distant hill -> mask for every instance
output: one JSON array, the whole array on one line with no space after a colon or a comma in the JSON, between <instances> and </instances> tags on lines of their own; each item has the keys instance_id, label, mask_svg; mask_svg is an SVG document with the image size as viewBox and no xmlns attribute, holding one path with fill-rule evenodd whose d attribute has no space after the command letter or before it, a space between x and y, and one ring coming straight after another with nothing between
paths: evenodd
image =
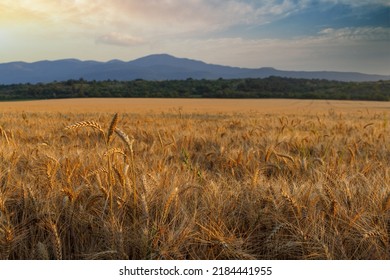
<instances>
[{"instance_id":1,"label":"distant hill","mask_svg":"<svg viewBox=\"0 0 390 280\"><path fill-rule=\"evenodd\" d=\"M189 78L196 79L215 79L222 78L226 79L245 78L263 78L274 76L293 78L312 79L321 79L341 81L357 81L355 82L367 81L390 80L390 76L378 75L374 75L352 72L314 71L285 71L267 67L255 69L243 68L208 64L200 61L184 58L177 58L173 56L165 54L156 54L137 59L132 61L126 62L118 60L112 60L107 62L87 61L82 61L74 59L70 59L51 61L41 61L32 63L20 62L13 62L0 64L0 84L35 83L46 83L54 81L63 81L73 79L95 80L99 81L111 79L112 80L125 81L138 79L151 80L181 80Z\"/></svg>"}]
</instances>

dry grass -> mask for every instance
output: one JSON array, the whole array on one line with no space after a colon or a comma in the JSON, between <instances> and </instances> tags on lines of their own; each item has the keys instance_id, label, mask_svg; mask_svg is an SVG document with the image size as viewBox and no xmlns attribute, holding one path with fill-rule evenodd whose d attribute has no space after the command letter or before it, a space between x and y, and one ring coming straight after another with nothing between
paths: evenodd
<instances>
[{"instance_id":1,"label":"dry grass","mask_svg":"<svg viewBox=\"0 0 390 280\"><path fill-rule=\"evenodd\" d=\"M388 103L381 103L381 110L355 108L344 112L330 107L326 110L300 112L198 113L182 109L151 113L87 113L20 111L2 113L0 124L0 258L5 259L390 259L390 143L388 117Z\"/></svg>"}]
</instances>

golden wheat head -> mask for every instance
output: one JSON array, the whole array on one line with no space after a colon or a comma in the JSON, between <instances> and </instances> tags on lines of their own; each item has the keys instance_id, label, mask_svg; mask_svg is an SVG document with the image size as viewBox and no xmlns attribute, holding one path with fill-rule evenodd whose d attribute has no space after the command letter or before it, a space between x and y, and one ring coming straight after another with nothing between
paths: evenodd
<instances>
[{"instance_id":1,"label":"golden wheat head","mask_svg":"<svg viewBox=\"0 0 390 280\"><path fill-rule=\"evenodd\" d=\"M76 129L84 127L90 127L94 129L96 129L103 133L104 132L101 127L100 124L94 121L82 121L65 127L65 130L69 130Z\"/></svg>"},{"instance_id":2,"label":"golden wheat head","mask_svg":"<svg viewBox=\"0 0 390 280\"><path fill-rule=\"evenodd\" d=\"M117 125L118 121L118 113L116 113L113 118L109 127L107 137L107 143L109 143L111 139Z\"/></svg>"},{"instance_id":3,"label":"golden wheat head","mask_svg":"<svg viewBox=\"0 0 390 280\"><path fill-rule=\"evenodd\" d=\"M132 143L133 145L134 139L130 139L128 135L124 132L118 128L115 128L115 131L117 134L122 140L124 142L128 148L130 152L133 152Z\"/></svg>"}]
</instances>

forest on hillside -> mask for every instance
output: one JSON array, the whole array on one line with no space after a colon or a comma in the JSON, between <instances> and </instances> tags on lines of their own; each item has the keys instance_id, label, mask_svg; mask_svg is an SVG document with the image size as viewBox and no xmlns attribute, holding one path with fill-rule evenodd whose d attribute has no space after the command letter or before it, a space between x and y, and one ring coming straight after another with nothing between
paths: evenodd
<instances>
[{"instance_id":1,"label":"forest on hillside","mask_svg":"<svg viewBox=\"0 0 390 280\"><path fill-rule=\"evenodd\" d=\"M83 79L49 83L27 84L0 85L0 100L4 101L19 100L50 99L62 98L113 97L188 98L282 98L315 99L360 100L390 101L390 81L364 82L346 82L312 79L300 79L277 77L272 77L261 79L229 79L207 80L193 80L195 79L160 81L148 81L140 79L131 81L118 81L114 80L98 81L88 81Z\"/></svg>"}]
</instances>

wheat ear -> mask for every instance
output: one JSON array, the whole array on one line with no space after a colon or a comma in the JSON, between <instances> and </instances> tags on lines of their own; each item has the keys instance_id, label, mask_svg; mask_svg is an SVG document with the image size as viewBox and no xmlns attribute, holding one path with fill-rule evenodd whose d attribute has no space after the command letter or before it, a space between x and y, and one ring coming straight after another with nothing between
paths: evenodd
<instances>
[{"instance_id":1,"label":"wheat ear","mask_svg":"<svg viewBox=\"0 0 390 280\"><path fill-rule=\"evenodd\" d=\"M132 139L130 140L129 136L124 132L118 128L115 128L115 132L122 140L126 145L130 152L132 153L133 151L132 145L134 141L134 139Z\"/></svg>"},{"instance_id":2,"label":"wheat ear","mask_svg":"<svg viewBox=\"0 0 390 280\"><path fill-rule=\"evenodd\" d=\"M286 192L287 191L282 190L282 196L291 208L300 216L301 214L301 208L300 206L295 199Z\"/></svg>"},{"instance_id":3,"label":"wheat ear","mask_svg":"<svg viewBox=\"0 0 390 280\"><path fill-rule=\"evenodd\" d=\"M107 143L109 143L111 139L117 125L118 121L118 113L116 113L113 118L109 127L107 137Z\"/></svg>"},{"instance_id":4,"label":"wheat ear","mask_svg":"<svg viewBox=\"0 0 390 280\"><path fill-rule=\"evenodd\" d=\"M273 152L274 154L274 148L271 146L267 149L265 157L265 162L268 162Z\"/></svg>"},{"instance_id":5,"label":"wheat ear","mask_svg":"<svg viewBox=\"0 0 390 280\"><path fill-rule=\"evenodd\" d=\"M65 127L66 130L77 129L83 127L90 127L98 130L104 134L104 132L101 127L100 124L94 121L82 121Z\"/></svg>"},{"instance_id":6,"label":"wheat ear","mask_svg":"<svg viewBox=\"0 0 390 280\"><path fill-rule=\"evenodd\" d=\"M167 218L169 213L170 207L173 201L177 198L178 188L175 188L171 193L168 198L165 204L163 209L163 213L162 215L163 221L166 221Z\"/></svg>"},{"instance_id":7,"label":"wheat ear","mask_svg":"<svg viewBox=\"0 0 390 280\"><path fill-rule=\"evenodd\" d=\"M61 240L58 233L57 226L55 223L51 222L49 222L49 227L51 231L52 235L52 237L55 249L55 256L57 260L62 260L62 245Z\"/></svg>"},{"instance_id":8,"label":"wheat ear","mask_svg":"<svg viewBox=\"0 0 390 280\"><path fill-rule=\"evenodd\" d=\"M125 158L126 156L125 152L121 149L116 147L113 148L112 148L106 151L106 152L102 155L106 157L114 154L120 154L124 156Z\"/></svg>"}]
</instances>

